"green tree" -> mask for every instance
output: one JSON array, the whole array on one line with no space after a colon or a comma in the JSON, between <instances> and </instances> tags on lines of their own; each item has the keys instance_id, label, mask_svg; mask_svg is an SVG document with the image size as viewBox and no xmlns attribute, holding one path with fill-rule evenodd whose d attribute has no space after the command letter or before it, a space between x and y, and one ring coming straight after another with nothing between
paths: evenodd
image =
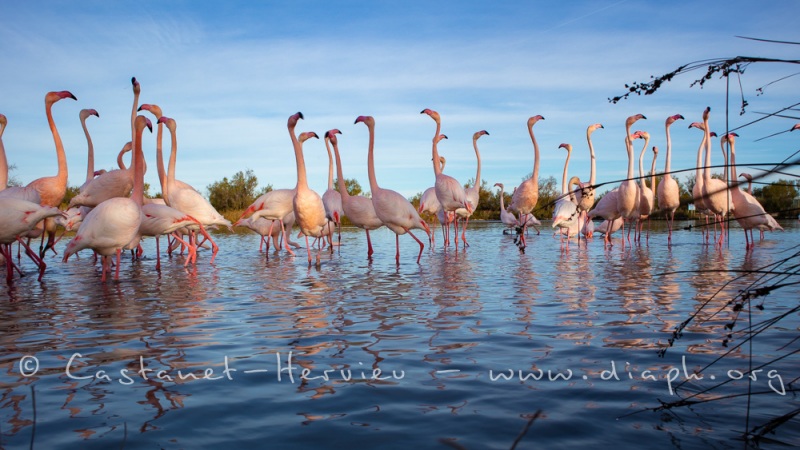
<instances>
[{"instance_id":1,"label":"green tree","mask_svg":"<svg viewBox=\"0 0 800 450\"><path fill-rule=\"evenodd\" d=\"M796 217L797 213L793 208L793 203L798 194L798 187L796 183L788 180L780 179L777 181L769 184L757 189L753 189L753 194L759 201L767 212L776 215L781 218L787 218Z\"/></svg>"},{"instance_id":2,"label":"green tree","mask_svg":"<svg viewBox=\"0 0 800 450\"><path fill-rule=\"evenodd\" d=\"M349 195L354 196L361 195L363 191L359 183L356 179L345 178L344 180L346 189ZM333 180L334 188L337 188L338 184L338 177Z\"/></svg>"},{"instance_id":3,"label":"green tree","mask_svg":"<svg viewBox=\"0 0 800 450\"><path fill-rule=\"evenodd\" d=\"M249 169L245 172L239 171L229 180L226 176L222 181L217 181L208 186L209 198L210 203L219 211L225 211L243 209L250 205L256 197L264 193L272 190L271 184L257 192L256 189L258 181L252 170Z\"/></svg>"}]
</instances>

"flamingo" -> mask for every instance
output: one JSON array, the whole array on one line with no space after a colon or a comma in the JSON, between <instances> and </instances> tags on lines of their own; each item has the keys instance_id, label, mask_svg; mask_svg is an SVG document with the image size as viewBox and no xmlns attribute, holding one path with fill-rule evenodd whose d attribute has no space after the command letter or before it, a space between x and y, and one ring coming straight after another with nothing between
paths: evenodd
<instances>
[{"instance_id":1,"label":"flamingo","mask_svg":"<svg viewBox=\"0 0 800 450\"><path fill-rule=\"evenodd\" d=\"M448 137L440 133L441 127L441 122L439 113L433 110L425 108L420 114L426 114L432 118L436 124L436 130L433 138L432 153L432 161L435 178L435 189L437 198L445 212L454 212L460 208L464 208L470 215L473 211L467 200L466 192L463 186L454 178L443 173L439 161L439 156L437 146L440 141ZM456 221L454 237L455 244L457 249L458 243L458 222Z\"/></svg>"},{"instance_id":2,"label":"flamingo","mask_svg":"<svg viewBox=\"0 0 800 450\"><path fill-rule=\"evenodd\" d=\"M135 183L133 194L131 198L123 197L115 197L102 202L89 212L81 224L76 235L68 244L64 252L63 262L67 262L69 256L85 248L90 248L102 256L102 272L101 281L105 281L107 273L110 269L110 256L116 254L116 264L115 279L119 279L120 257L122 249L134 248L139 242L139 229L143 219L141 204L144 189L143 170L142 133L146 126L152 133L152 125L149 120L143 116L138 116L135 122L134 151L134 162L133 166Z\"/></svg>"},{"instance_id":3,"label":"flamingo","mask_svg":"<svg viewBox=\"0 0 800 450\"><path fill-rule=\"evenodd\" d=\"M639 137L644 139L645 142L640 153L638 164L639 168L640 197L639 202L639 215L635 237L635 241L640 242L641 232L644 227L644 221L649 219L650 214L653 212L655 205L655 200L653 188L648 187L646 183L646 177L643 166L643 160L649 144L650 136L648 132L641 131L637 133ZM654 170L656 160L654 156L651 172ZM648 228L646 241L649 242L649 226ZM657 148L653 147L654 154L657 155Z\"/></svg>"},{"instance_id":4,"label":"flamingo","mask_svg":"<svg viewBox=\"0 0 800 450\"><path fill-rule=\"evenodd\" d=\"M333 146L336 164L338 189L341 197L343 211L353 225L359 228L364 229L366 234L368 247L368 258L371 258L373 251L369 232L383 226L383 223L377 215L374 208L372 200L363 196L351 196L347 191L343 176L343 172L336 134L340 134L339 129L333 129L325 133L326 148L329 143Z\"/></svg>"},{"instance_id":5,"label":"flamingo","mask_svg":"<svg viewBox=\"0 0 800 450\"><path fill-rule=\"evenodd\" d=\"M588 212L594 206L595 198L594 185L596 181L596 159L591 138L592 133L598 129L604 128L602 124L597 123L587 127L586 136L591 160L590 179L588 185L582 182L579 186L580 190L575 193L576 198L579 210L583 213Z\"/></svg>"},{"instance_id":6,"label":"flamingo","mask_svg":"<svg viewBox=\"0 0 800 450\"><path fill-rule=\"evenodd\" d=\"M66 98L77 100L75 96L68 91L48 92L45 97L45 111L49 126L55 143L58 165L58 171L56 176L37 178L26 186L37 191L42 205L59 207L66 193L68 176L67 162L63 144L55 124L52 114L52 107L54 103ZM55 223L52 218L46 218L44 225L47 236L47 244L40 246L39 256L43 257L46 250L53 247L55 234Z\"/></svg>"},{"instance_id":7,"label":"flamingo","mask_svg":"<svg viewBox=\"0 0 800 450\"><path fill-rule=\"evenodd\" d=\"M336 225L338 240L341 244L341 217L343 213L342 196L338 190L334 187L333 178L334 171L333 160L333 156L329 145L329 140L326 136L325 143L329 159L328 182L327 190L322 194L322 199L326 214L326 217Z\"/></svg>"},{"instance_id":8,"label":"flamingo","mask_svg":"<svg viewBox=\"0 0 800 450\"><path fill-rule=\"evenodd\" d=\"M475 181L473 186L465 189L467 200L471 208L471 212L464 208L459 208L454 212L460 219L465 219L465 223L462 229L462 240L466 246L467 244L465 233L469 222L469 218L477 208L480 200L481 174L481 157L478 149L477 142L481 136L490 134L484 129L473 134L473 146L477 160L477 169Z\"/></svg>"},{"instance_id":9,"label":"flamingo","mask_svg":"<svg viewBox=\"0 0 800 450\"><path fill-rule=\"evenodd\" d=\"M21 274L20 270L13 262L13 258L10 251L10 244L16 241L26 249L26 253L38 267L39 273L38 281L42 279L46 266L45 262L31 250L29 246L22 238L42 220L52 217L61 216L62 212L56 207L39 205L19 198L12 197L0 198L0 252L3 256L7 269L7 284L12 282L14 268Z\"/></svg>"},{"instance_id":10,"label":"flamingo","mask_svg":"<svg viewBox=\"0 0 800 450\"><path fill-rule=\"evenodd\" d=\"M716 245L721 246L724 239L725 225L725 217L729 211L731 205L730 194L728 188L727 181L716 179L711 177L711 153L709 125L708 124L710 112L710 107L707 107L703 114L703 122L706 142L705 169L703 175L703 183L702 190L707 208L716 216L720 224L721 233ZM727 167L727 160L725 164Z\"/></svg>"},{"instance_id":11,"label":"flamingo","mask_svg":"<svg viewBox=\"0 0 800 450\"><path fill-rule=\"evenodd\" d=\"M86 123L87 118L93 115L99 118L99 113L94 109L82 109L79 113L79 117L87 142L87 174L85 183L89 182L95 177L94 162L94 152L93 143L89 132Z\"/></svg>"},{"instance_id":12,"label":"flamingo","mask_svg":"<svg viewBox=\"0 0 800 450\"><path fill-rule=\"evenodd\" d=\"M241 219L234 223L234 227L239 226L245 226L261 236L261 241L259 251L261 251L265 242L267 247L266 251L268 254L270 244L268 238L271 238L276 250L279 250L282 244L279 243L279 239L282 239L282 229L273 225L274 220L265 218L260 215L261 211L257 211L248 218ZM283 226L287 229L291 229L295 223L294 213L292 212L284 216L283 221ZM295 242L289 240L288 244L296 248L301 246ZM287 232L287 238L290 236Z\"/></svg>"},{"instance_id":13,"label":"flamingo","mask_svg":"<svg viewBox=\"0 0 800 450\"><path fill-rule=\"evenodd\" d=\"M619 189L615 187L612 191L608 192L599 200L594 208L588 214L588 219L590 223L594 217L601 217L609 222L613 222L621 218L617 204L617 200L619 193ZM604 233L604 246L613 246L613 245L610 239L610 233Z\"/></svg>"},{"instance_id":14,"label":"flamingo","mask_svg":"<svg viewBox=\"0 0 800 450\"><path fill-rule=\"evenodd\" d=\"M9 167L7 161L4 145L2 140L2 136L7 125L7 119L5 115L0 114L0 198L15 198L25 200L29 202L39 204L41 201L38 191L32 186L8 186L8 171Z\"/></svg>"},{"instance_id":15,"label":"flamingo","mask_svg":"<svg viewBox=\"0 0 800 450\"><path fill-rule=\"evenodd\" d=\"M573 180L581 181L576 177L568 181L570 184L569 188L567 176L569 162L572 150L572 145L567 143L561 143L558 148L563 148L567 151L567 155L564 166L562 177L562 184L561 195L557 200L554 207L552 228L569 229L577 219L578 215L578 206L574 194L570 192L571 184Z\"/></svg>"},{"instance_id":16,"label":"flamingo","mask_svg":"<svg viewBox=\"0 0 800 450\"><path fill-rule=\"evenodd\" d=\"M678 183L671 175L671 143L670 128L673 123L678 120L684 120L683 116L678 113L667 118L665 122L666 138L666 154L665 171L661 181L656 190L658 202L658 206L665 214L668 226L668 246L671 246L672 238L672 230L674 223L674 215L676 210L680 205L680 191Z\"/></svg>"},{"instance_id":17,"label":"flamingo","mask_svg":"<svg viewBox=\"0 0 800 450\"><path fill-rule=\"evenodd\" d=\"M232 231L232 224L220 214L216 210L201 194L191 187L182 187L176 183L175 176L176 165L171 155L171 163L168 169L167 180L167 193L164 197L166 204L196 219L201 225L199 231L212 245L212 264L219 249L217 245L208 233L206 228L221 225ZM158 122L164 123L171 134L171 150L173 155L177 155L177 147L176 124L175 120L163 115Z\"/></svg>"},{"instance_id":18,"label":"flamingo","mask_svg":"<svg viewBox=\"0 0 800 450\"><path fill-rule=\"evenodd\" d=\"M695 181L692 191L693 201L697 212L706 215L706 226L703 230L703 234L705 242L708 243L709 238L708 219L708 210L703 192L704 177L703 170L703 160L706 143L705 127L702 123L694 122L689 125L689 128L696 128L703 131L703 138L698 149L696 168ZM713 131L711 135L717 135Z\"/></svg>"},{"instance_id":19,"label":"flamingo","mask_svg":"<svg viewBox=\"0 0 800 450\"><path fill-rule=\"evenodd\" d=\"M628 156L628 168L626 180L622 181L618 189L617 202L617 208L621 217L627 221L634 221L638 219L639 215L639 204L640 200L639 187L634 179L634 166L633 137L630 130L635 121L647 118L641 114L637 114L627 118L625 127L626 131L625 145ZM630 227L627 236L630 245ZM623 239L623 247L624 249L625 239ZM623 235L624 233L624 223L623 225Z\"/></svg>"},{"instance_id":20,"label":"flamingo","mask_svg":"<svg viewBox=\"0 0 800 450\"><path fill-rule=\"evenodd\" d=\"M453 214L449 213L445 214L437 197L436 198L435 186L431 186L424 191L420 198L418 210L420 214L427 212L437 216L443 233L443 240L446 246L449 242L448 236L445 231L445 227L451 223ZM439 158L441 166L441 170L443 171L446 163L445 157L441 156ZM431 248L433 248L434 242L434 233L431 233L430 240Z\"/></svg>"},{"instance_id":21,"label":"flamingo","mask_svg":"<svg viewBox=\"0 0 800 450\"><path fill-rule=\"evenodd\" d=\"M309 266L311 262L311 249L308 243L308 236L321 237L326 226L327 220L322 198L308 186L304 156L302 152L302 145L307 139L319 137L313 132L303 132L296 138L293 131L300 116L300 112L289 117L289 131L292 139L296 161L297 171L297 181L295 195L293 199L293 208L296 222L305 237ZM319 264L319 254L317 254L317 264Z\"/></svg>"},{"instance_id":22,"label":"flamingo","mask_svg":"<svg viewBox=\"0 0 800 450\"><path fill-rule=\"evenodd\" d=\"M166 199L168 190L167 181L167 174L164 166L163 153L163 131L164 123L159 121L163 115L163 110L156 104L146 104L140 105L137 111L147 111L154 115L157 123L156 152L156 161L157 171L161 188L162 197ZM180 180L176 179L171 182L181 189L195 189L190 185ZM171 152L170 156L169 165L173 167L176 163L177 152ZM118 162L123 170L125 168L120 155Z\"/></svg>"},{"instance_id":23,"label":"flamingo","mask_svg":"<svg viewBox=\"0 0 800 450\"><path fill-rule=\"evenodd\" d=\"M523 227L519 244L520 250L524 252L526 245L525 235L527 230L528 222L527 215L531 214L538 201L539 193L538 181L540 156L539 158L539 148L533 132L533 126L540 120L544 120L544 116L539 115L528 118L527 125L529 133L534 149L534 159L533 170L531 178L523 181L514 191L511 202L509 206L509 210L516 211L519 216L519 221Z\"/></svg>"},{"instance_id":24,"label":"flamingo","mask_svg":"<svg viewBox=\"0 0 800 450\"><path fill-rule=\"evenodd\" d=\"M507 229L514 229L519 226L518 222L515 216L505 208L504 203L504 183L496 183L493 185L500 188L499 196L500 202L500 219Z\"/></svg>"},{"instance_id":25,"label":"flamingo","mask_svg":"<svg viewBox=\"0 0 800 450\"><path fill-rule=\"evenodd\" d=\"M766 216L768 223L767 227L761 226L758 227L760 232L760 239L763 240L764 238L764 231L775 231L777 230L784 231L784 229L771 214L766 214ZM738 176L745 178L748 182L748 188L746 194L752 195L752 176L748 173L742 173Z\"/></svg>"},{"instance_id":26,"label":"flamingo","mask_svg":"<svg viewBox=\"0 0 800 450\"><path fill-rule=\"evenodd\" d=\"M119 170L114 170L104 173L96 178L91 178L87 177L86 183L81 187L79 194L74 197L70 200L69 207L78 206L94 207L106 200L116 197L126 197L130 195L134 185L134 171L133 167L123 169L124 164L121 163L121 158L118 157L118 163L121 167ZM133 89L134 97L132 111L131 122L132 142L134 133L134 122L136 118L138 101L141 88L134 76L131 80Z\"/></svg>"},{"instance_id":27,"label":"flamingo","mask_svg":"<svg viewBox=\"0 0 800 450\"><path fill-rule=\"evenodd\" d=\"M738 186L738 181L735 181L735 186L730 190L733 207L733 214L735 218L744 231L746 240L746 249L749 250L755 245L752 235L752 228L758 228L763 234L763 230L773 229L773 225L770 222L771 215L767 213L761 204L750 193L741 191ZM724 152L726 142L730 144L731 166L731 179L738 180L736 174L735 147L735 138L739 136L735 133L729 133L719 140ZM747 173L746 175L748 180L752 179ZM748 230L751 236L748 239Z\"/></svg>"},{"instance_id":28,"label":"flamingo","mask_svg":"<svg viewBox=\"0 0 800 450\"><path fill-rule=\"evenodd\" d=\"M408 233L420 245L420 249L417 260L418 265L425 245L410 230L415 228L424 230L429 237L431 233L430 228L419 216L418 212L405 197L395 191L379 187L375 174L374 163L374 130L375 122L373 116L358 116L353 124L361 122L367 126L369 132L368 163L368 172L373 204L377 216L388 228L396 234L396 261L399 265L399 235ZM438 157L434 160L438 163Z\"/></svg>"}]
</instances>

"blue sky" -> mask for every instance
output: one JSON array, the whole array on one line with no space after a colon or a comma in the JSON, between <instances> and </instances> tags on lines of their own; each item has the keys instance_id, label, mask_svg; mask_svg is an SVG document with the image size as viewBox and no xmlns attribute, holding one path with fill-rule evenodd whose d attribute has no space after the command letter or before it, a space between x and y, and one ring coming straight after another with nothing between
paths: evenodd
<instances>
[{"instance_id":1,"label":"blue sky","mask_svg":"<svg viewBox=\"0 0 800 450\"><path fill-rule=\"evenodd\" d=\"M485 128L490 134L479 141L483 162L482 179L515 187L533 168L533 152L526 128L527 117L540 114L547 118L534 128L542 151L541 175L560 177L566 153L557 146L564 141L575 146L569 172L588 180L589 162L584 130L597 121L606 127L593 135L600 183L625 176L624 119L639 112L649 117L635 126L652 134L651 145L660 146L658 169L664 170L664 118L678 112L687 118L673 126L673 169L693 167L702 133L686 128L711 105L713 131L725 131L725 81L714 78L702 88L689 86L701 71L679 76L657 93L610 104L607 99L625 92L624 84L660 75L690 61L741 55L797 59L799 46L754 42L735 35L800 42L800 29L796 25L800 4L795 1L557 2L353 2L347 1L243 2L48 2L0 2L0 36L4 70L0 71L0 110L10 121L3 137L9 161L18 167L11 175L24 182L57 173L54 145L45 120L43 98L49 90L69 90L79 99L59 101L52 110L67 151L71 185L81 185L86 172L86 144L77 115L82 108L96 108L101 115L87 122L95 145L95 168L113 168L118 150L130 139L131 76L142 83L141 103L156 103L178 123L178 177L206 193L206 185L242 170L253 169L262 186L293 187L296 181L295 163L285 120L297 110L305 115L296 132L339 129L345 178L356 178L367 192L367 127L352 124L358 115L373 115L376 121L376 170L379 184L410 197L433 184L430 147L435 124L419 111L431 107L442 115L442 132L450 137L438 147L447 160L446 173L464 182L476 176L471 134ZM800 70L797 65L751 65L741 79L748 110L740 117L738 83L732 86L730 125L731 129L797 102L800 75L769 86L758 96L756 88ZM781 161L800 147L800 134L788 133L758 142L758 138L789 128L799 120L774 118L740 130L737 148L738 163ZM321 193L326 189L328 163L323 141L308 141L305 152L311 187ZM145 154L150 168L145 178L157 193L154 134L145 138ZM722 163L717 141L712 163Z\"/></svg>"}]
</instances>

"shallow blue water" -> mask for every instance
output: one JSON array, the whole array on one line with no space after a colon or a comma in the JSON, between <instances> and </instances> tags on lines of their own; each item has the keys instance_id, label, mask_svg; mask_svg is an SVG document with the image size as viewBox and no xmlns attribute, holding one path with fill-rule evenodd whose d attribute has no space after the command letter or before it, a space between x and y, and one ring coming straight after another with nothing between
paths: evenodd
<instances>
[{"instance_id":1,"label":"shallow blue water","mask_svg":"<svg viewBox=\"0 0 800 450\"><path fill-rule=\"evenodd\" d=\"M798 252L800 228L788 223L786 232L770 234L746 254L740 230L731 232L731 246L718 250L702 245L699 231L677 231L673 248L667 249L665 229L654 230L647 245L604 249L601 237L563 251L548 231L530 236L528 250L523 255L497 223L471 223L468 249L442 249L440 233L434 250L426 248L417 265L418 245L408 236L401 236L401 263L394 264L394 235L384 229L372 233L375 255L368 261L363 231L344 230L340 249L321 252L321 266L308 266L304 248L293 258L281 253L260 254L256 235L215 235L221 250L213 265L208 251L201 252L196 267L184 268L181 255L163 260L161 273L155 272L154 242L145 242L146 259L122 262L120 280L103 282L88 252L65 263L51 256L43 283L29 276L0 291L0 325L3 350L0 360L0 448L74 448L217 448L229 443L287 448L333 447L448 448L441 439L469 448L509 448L521 434L519 448L572 448L594 444L627 446L642 442L653 448L742 448L741 432L799 407L796 397L778 392L800 374L797 356L771 361L797 349L798 314L791 314L743 347L735 350L703 371L703 379L678 387L679 383L742 342L749 312L755 324L797 307L798 289L791 285L756 300L764 309L745 309L734 325L730 344L722 346L735 312L727 301L765 275L739 273L771 265ZM737 397L665 411L648 410L738 376L749 368L751 352L753 368L767 363L750 388L763 394L750 396L750 422L746 422L747 398ZM676 327L707 302L664 358L657 355ZM800 429L795 419L769 438L797 445L800 441ZM697 398L747 393L746 376ZM525 433L526 423L539 410L540 414Z\"/></svg>"}]
</instances>

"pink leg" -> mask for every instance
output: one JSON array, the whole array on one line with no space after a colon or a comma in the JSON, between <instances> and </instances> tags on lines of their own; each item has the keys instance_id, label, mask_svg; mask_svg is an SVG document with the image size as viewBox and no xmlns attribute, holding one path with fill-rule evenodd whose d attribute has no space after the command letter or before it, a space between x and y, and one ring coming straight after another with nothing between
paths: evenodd
<instances>
[{"instance_id":1,"label":"pink leg","mask_svg":"<svg viewBox=\"0 0 800 450\"><path fill-rule=\"evenodd\" d=\"M365 230L366 232L367 241L368 245L368 258L371 258L373 253L373 248L372 246L370 237L369 230Z\"/></svg>"},{"instance_id":2,"label":"pink leg","mask_svg":"<svg viewBox=\"0 0 800 450\"><path fill-rule=\"evenodd\" d=\"M116 254L116 261L115 276L115 280L119 280L119 274L121 262L120 263L121 257L121 249L117 249Z\"/></svg>"},{"instance_id":3,"label":"pink leg","mask_svg":"<svg viewBox=\"0 0 800 450\"><path fill-rule=\"evenodd\" d=\"M396 234L396 262L399 266L399 260L400 256L399 249L399 234Z\"/></svg>"},{"instance_id":4,"label":"pink leg","mask_svg":"<svg viewBox=\"0 0 800 450\"><path fill-rule=\"evenodd\" d=\"M160 271L160 238L161 237L157 236L155 237L156 243L157 260L156 269L158 271Z\"/></svg>"},{"instance_id":5,"label":"pink leg","mask_svg":"<svg viewBox=\"0 0 800 450\"><path fill-rule=\"evenodd\" d=\"M409 229L406 229L406 232L415 240L419 243L420 247L420 251L418 255L417 263L419 264L422 252L423 252L424 246L423 242L411 233ZM398 264L399 262L399 235L398 237Z\"/></svg>"}]
</instances>

